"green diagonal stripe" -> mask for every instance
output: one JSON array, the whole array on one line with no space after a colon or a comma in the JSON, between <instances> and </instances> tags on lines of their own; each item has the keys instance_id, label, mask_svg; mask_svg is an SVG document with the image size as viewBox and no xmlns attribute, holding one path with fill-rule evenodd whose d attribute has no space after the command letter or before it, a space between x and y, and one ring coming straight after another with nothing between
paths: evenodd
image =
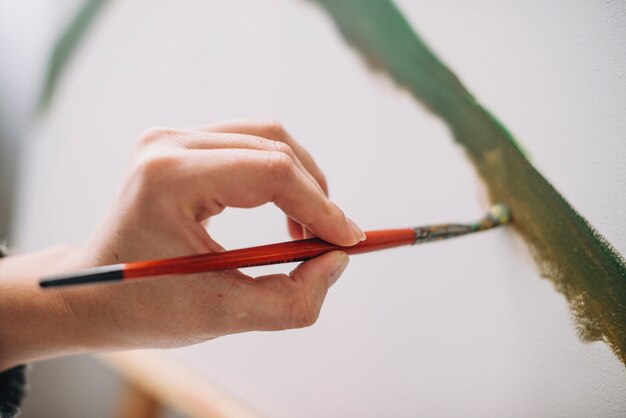
<instances>
[{"instance_id":1,"label":"green diagonal stripe","mask_svg":"<svg viewBox=\"0 0 626 418\"><path fill-rule=\"evenodd\" d=\"M358 50L368 63L387 74L448 124L456 140L464 149L487 186L492 202L504 202L511 208L515 228L529 246L542 274L553 282L557 290L564 294L575 316L580 335L585 341L604 340L621 360L626 364L626 264L623 257L595 230L572 207L528 161L507 129L482 107L460 81L428 48L414 31L395 5L390 0L313 0L320 4L332 17L344 37Z\"/></svg>"}]
</instances>

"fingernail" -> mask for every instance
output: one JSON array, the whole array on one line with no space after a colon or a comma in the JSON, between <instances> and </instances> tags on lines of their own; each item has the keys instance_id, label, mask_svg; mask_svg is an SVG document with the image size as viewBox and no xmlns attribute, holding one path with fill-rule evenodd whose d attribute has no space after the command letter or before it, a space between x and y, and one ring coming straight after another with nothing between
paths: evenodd
<instances>
[{"instance_id":1,"label":"fingernail","mask_svg":"<svg viewBox=\"0 0 626 418\"><path fill-rule=\"evenodd\" d=\"M363 241L367 238L366 237L364 233L356 224L356 223L349 218L347 218L347 220L353 233L359 241Z\"/></svg>"},{"instance_id":2,"label":"fingernail","mask_svg":"<svg viewBox=\"0 0 626 418\"><path fill-rule=\"evenodd\" d=\"M349 258L347 254L343 252L337 252L337 259L334 267L330 271L328 277L328 288L330 288L338 279L345 270L349 263Z\"/></svg>"}]
</instances>

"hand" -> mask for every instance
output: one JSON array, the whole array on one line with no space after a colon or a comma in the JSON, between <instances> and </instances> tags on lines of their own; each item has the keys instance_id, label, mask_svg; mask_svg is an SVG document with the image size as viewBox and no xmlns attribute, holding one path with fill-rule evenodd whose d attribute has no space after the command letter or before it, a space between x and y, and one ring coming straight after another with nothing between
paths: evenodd
<instances>
[{"instance_id":1,"label":"hand","mask_svg":"<svg viewBox=\"0 0 626 418\"><path fill-rule=\"evenodd\" d=\"M140 138L131 169L114 204L89 241L74 251L60 271L102 265L220 251L222 247L212 239L203 226L204 222L227 207L252 208L271 201L288 215L290 232L295 239L314 235L339 245L350 246L364 239L363 232L326 196L327 188L323 175L309 154L276 122L231 121L205 127L182 130L157 128L146 131ZM307 326L315 323L327 291L347 266L348 258L344 252L333 252L301 264L288 275L270 275L254 279L236 270L189 275L173 279L165 278L117 284L88 286L49 291L63 307L52 311L62 312L64 325L61 334L68 336L61 349L65 352L75 352L152 347L170 347L191 344L224 335L254 330L277 330Z\"/></svg>"}]
</instances>

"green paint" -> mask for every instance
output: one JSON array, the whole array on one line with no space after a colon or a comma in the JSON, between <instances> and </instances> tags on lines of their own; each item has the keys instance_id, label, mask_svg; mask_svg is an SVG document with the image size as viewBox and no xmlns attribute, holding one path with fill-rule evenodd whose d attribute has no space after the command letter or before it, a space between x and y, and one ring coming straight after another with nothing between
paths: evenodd
<instances>
[{"instance_id":1,"label":"green paint","mask_svg":"<svg viewBox=\"0 0 626 418\"><path fill-rule=\"evenodd\" d=\"M38 106L39 110L44 110L50 102L59 78L75 49L78 45L89 27L104 4L107 0L86 0L61 36L56 43L49 60L46 77Z\"/></svg>"},{"instance_id":2,"label":"green paint","mask_svg":"<svg viewBox=\"0 0 626 418\"><path fill-rule=\"evenodd\" d=\"M427 47L393 3L388 0L315 0L328 11L343 34L373 67L386 73L448 124L457 142L462 145L488 188L491 200L504 203L510 207L514 220L514 226L528 244L542 274L553 282L557 290L565 295L575 316L581 338L586 341L604 340L621 360L626 364L626 263L623 257L595 230L588 224L529 162L507 129L479 104L458 79Z\"/></svg>"}]
</instances>

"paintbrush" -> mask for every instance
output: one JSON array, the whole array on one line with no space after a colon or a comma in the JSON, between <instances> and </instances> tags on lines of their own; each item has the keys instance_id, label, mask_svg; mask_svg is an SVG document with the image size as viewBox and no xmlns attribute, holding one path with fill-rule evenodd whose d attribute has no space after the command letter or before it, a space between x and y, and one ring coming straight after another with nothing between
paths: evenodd
<instances>
[{"instance_id":1,"label":"paintbrush","mask_svg":"<svg viewBox=\"0 0 626 418\"><path fill-rule=\"evenodd\" d=\"M134 262L91 268L75 273L46 277L39 282L41 287L52 287L104 282L126 281L165 275L178 275L293 262L305 261L331 251L339 250L351 254L358 254L400 246L426 243L456 237L486 230L511 222L509 210L505 205L498 204L493 206L485 216L477 222L468 224L443 224L410 228L369 231L365 233L367 239L349 247L340 246L315 238L280 243L234 250L158 260Z\"/></svg>"}]
</instances>

